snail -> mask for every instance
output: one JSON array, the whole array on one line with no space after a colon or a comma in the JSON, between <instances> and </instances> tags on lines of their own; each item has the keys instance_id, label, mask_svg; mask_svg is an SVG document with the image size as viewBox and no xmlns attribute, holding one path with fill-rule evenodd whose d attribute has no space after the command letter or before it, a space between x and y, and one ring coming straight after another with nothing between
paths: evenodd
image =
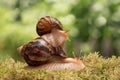
<instances>
[{"instance_id":1,"label":"snail","mask_svg":"<svg viewBox=\"0 0 120 80\"><path fill-rule=\"evenodd\" d=\"M63 46L65 41L68 40L68 36L67 32L69 31L64 31L62 28L61 22L57 20L57 19L50 16L46 16L42 18L38 21L36 28L37 34L41 37L36 38L24 45L19 47L18 49L19 53L23 56L25 60L28 65L28 66L25 67L25 69L38 69L36 70L41 69L39 70L43 69L60 70L64 69L75 70L79 70L84 68L85 66L82 61L78 58L72 58L68 57L65 51L64 50Z\"/></svg>"},{"instance_id":2,"label":"snail","mask_svg":"<svg viewBox=\"0 0 120 80\"><path fill-rule=\"evenodd\" d=\"M62 27L62 25L60 21L55 18L54 18L50 16L44 16L46 17L42 17L38 22L36 26L36 31L39 36L42 36L43 35L51 32L53 28L60 29L58 30L63 30Z\"/></svg>"},{"instance_id":3,"label":"snail","mask_svg":"<svg viewBox=\"0 0 120 80\"><path fill-rule=\"evenodd\" d=\"M54 29L53 28L52 33L44 35L35 39L24 45L19 48L18 49L21 54L22 55L29 66L38 66L44 64L45 64L51 60L49 59L53 58L51 57L55 55L58 56L65 58L66 56L66 55L61 45L61 43L62 45L64 41L67 40L67 33L64 31ZM58 36L60 37L57 37Z\"/></svg>"}]
</instances>

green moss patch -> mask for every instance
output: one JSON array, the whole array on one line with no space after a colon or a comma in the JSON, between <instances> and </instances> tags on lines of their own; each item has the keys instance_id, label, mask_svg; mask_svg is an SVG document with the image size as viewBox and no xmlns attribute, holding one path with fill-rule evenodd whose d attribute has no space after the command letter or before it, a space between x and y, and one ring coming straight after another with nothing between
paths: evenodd
<instances>
[{"instance_id":1,"label":"green moss patch","mask_svg":"<svg viewBox=\"0 0 120 80\"><path fill-rule=\"evenodd\" d=\"M4 61L1 60L0 63L0 80L120 80L120 57L117 57L113 56L110 58L108 58L106 59L100 56L96 53L91 53L88 55L83 57L82 59L86 67L82 70L78 71L70 70L52 71L53 70L30 70L30 71L22 69L27 65L25 63L17 61L16 63L12 58L10 59L8 59Z\"/></svg>"}]
</instances>

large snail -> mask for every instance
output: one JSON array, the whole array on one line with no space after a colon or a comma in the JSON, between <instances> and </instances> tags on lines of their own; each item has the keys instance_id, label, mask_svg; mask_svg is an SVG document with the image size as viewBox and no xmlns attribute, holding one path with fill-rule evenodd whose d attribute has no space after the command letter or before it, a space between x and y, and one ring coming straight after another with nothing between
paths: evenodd
<instances>
[{"instance_id":1,"label":"large snail","mask_svg":"<svg viewBox=\"0 0 120 80\"><path fill-rule=\"evenodd\" d=\"M50 16L44 16L46 17L42 17L38 22L36 26L36 31L39 36L41 36L47 33L50 33L52 30L54 28L62 30L62 25L58 19L57 21L57 19Z\"/></svg>"},{"instance_id":2,"label":"large snail","mask_svg":"<svg viewBox=\"0 0 120 80\"><path fill-rule=\"evenodd\" d=\"M61 23L55 18L48 16L44 16L46 17L41 18L37 25L36 30L37 28L37 32L40 37L37 38L22 46L18 48L19 53L23 56L26 62L29 66L28 66L24 69L49 69L53 70L70 69L79 70L84 68L85 67L81 60L78 58L71 58L67 57L67 56L64 50L63 49L64 42L68 39L68 36L67 31L64 31L61 26Z\"/></svg>"}]
</instances>

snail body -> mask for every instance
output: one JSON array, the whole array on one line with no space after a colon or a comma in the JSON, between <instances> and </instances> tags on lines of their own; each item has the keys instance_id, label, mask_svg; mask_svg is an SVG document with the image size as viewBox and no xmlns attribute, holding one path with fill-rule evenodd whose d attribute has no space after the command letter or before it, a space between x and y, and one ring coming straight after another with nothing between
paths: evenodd
<instances>
[{"instance_id":1,"label":"snail body","mask_svg":"<svg viewBox=\"0 0 120 80\"><path fill-rule=\"evenodd\" d=\"M41 36L43 38L48 42L52 44L51 45L55 47L63 45L66 40L68 40L68 36L67 31L57 30L59 29L53 29L51 32L51 33Z\"/></svg>"},{"instance_id":2,"label":"snail body","mask_svg":"<svg viewBox=\"0 0 120 80\"><path fill-rule=\"evenodd\" d=\"M46 17L42 17L38 22L36 26L36 31L39 36L42 36L43 35L51 32L53 28L55 28L61 30L62 30L62 25L58 19L57 21L57 19L50 16L44 16Z\"/></svg>"},{"instance_id":3,"label":"snail body","mask_svg":"<svg viewBox=\"0 0 120 80\"><path fill-rule=\"evenodd\" d=\"M65 58L60 58L62 57L58 58L59 57L56 58L52 61L46 64L35 67L30 66L26 66L25 69L30 70L34 70L32 69L39 70L45 69L54 70L61 70L65 69L74 70L80 70L84 68L85 66L81 60L77 58L67 58L69 57Z\"/></svg>"}]
</instances>

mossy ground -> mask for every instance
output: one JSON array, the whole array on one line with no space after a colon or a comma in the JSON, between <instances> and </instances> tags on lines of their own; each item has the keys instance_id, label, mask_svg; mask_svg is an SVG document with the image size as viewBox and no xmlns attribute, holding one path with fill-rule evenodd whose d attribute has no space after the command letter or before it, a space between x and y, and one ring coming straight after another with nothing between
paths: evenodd
<instances>
[{"instance_id":1,"label":"mossy ground","mask_svg":"<svg viewBox=\"0 0 120 80\"><path fill-rule=\"evenodd\" d=\"M110 58L108 58L106 59L100 56L96 53L90 53L89 55L85 56L82 58L84 63L86 67L82 70L79 71L69 70L54 71L50 70L30 70L30 71L22 69L26 66L26 64L21 62L16 62L12 59L8 59L4 61L0 61L0 80L120 80L120 57L117 57L117 58L114 56Z\"/></svg>"}]
</instances>

